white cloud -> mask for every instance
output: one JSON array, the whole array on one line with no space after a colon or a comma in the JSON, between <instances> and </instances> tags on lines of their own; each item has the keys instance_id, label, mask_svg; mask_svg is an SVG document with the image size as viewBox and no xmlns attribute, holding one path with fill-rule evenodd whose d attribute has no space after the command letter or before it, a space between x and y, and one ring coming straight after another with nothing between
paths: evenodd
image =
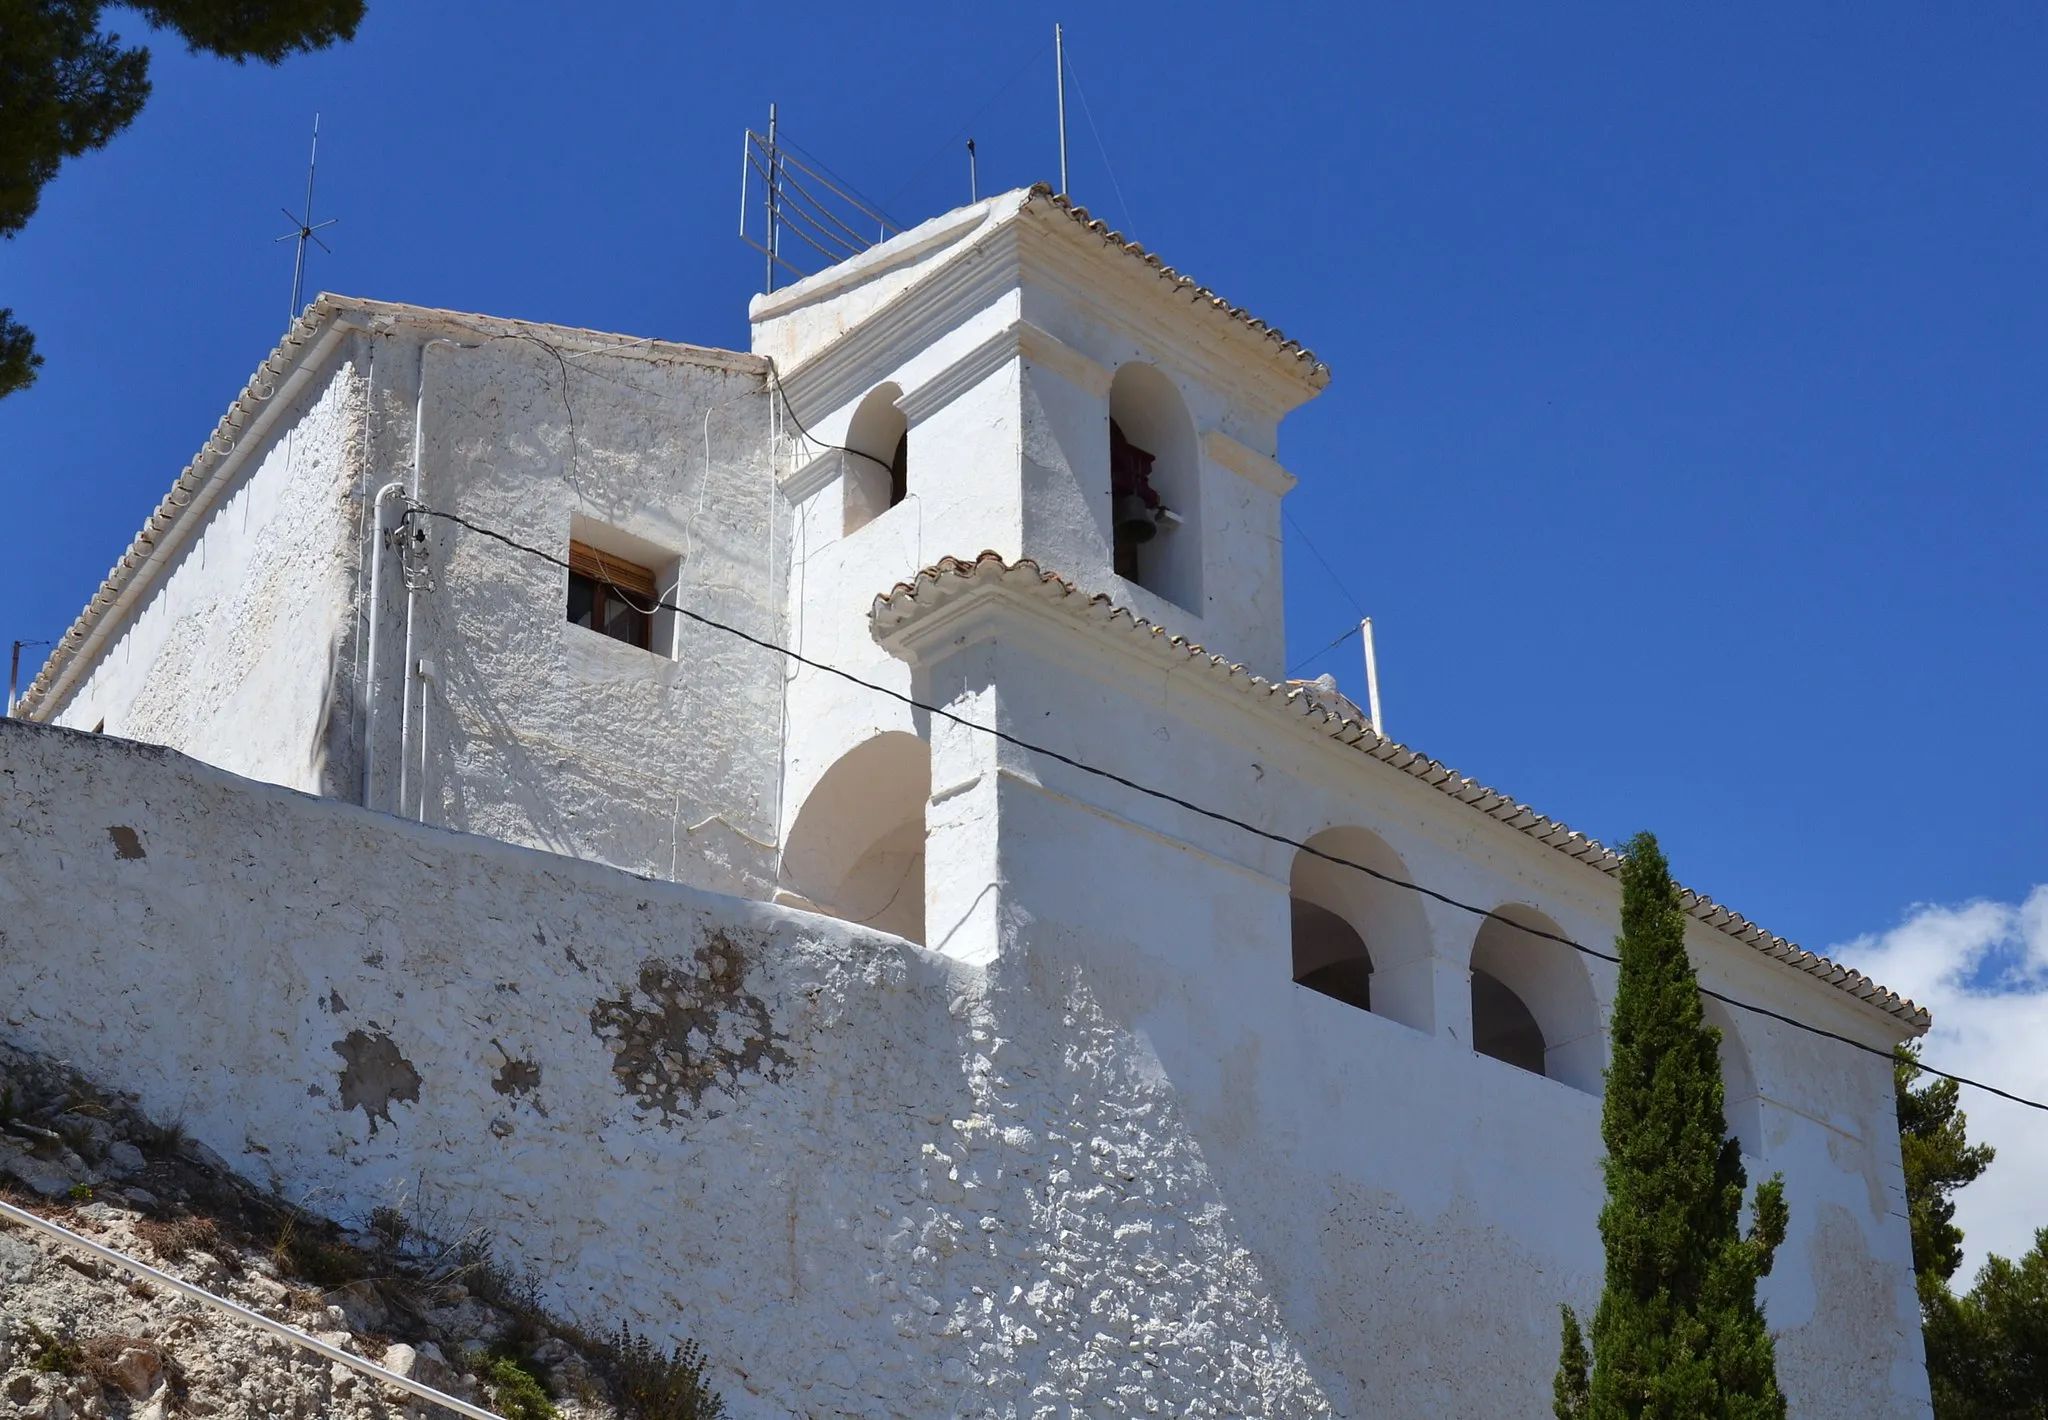
<instances>
[{"instance_id":1,"label":"white cloud","mask_svg":"<svg viewBox=\"0 0 2048 1420\"><path fill-rule=\"evenodd\" d=\"M1956 907L1917 905L1898 927L1830 949L1829 954L1929 1008L1935 1021L1921 1052L1926 1063L2039 1100L2048 1100L2048 884L2035 886L2021 904L1979 901ZM1966 1286L1988 1253L2016 1256L2031 1247L2034 1231L2048 1224L2048 1115L1965 1086L1961 1095L1972 1139L1996 1146L1997 1158L1983 1177L1957 1194L1957 1222L1965 1231L1967 1257L1955 1283Z\"/></svg>"}]
</instances>

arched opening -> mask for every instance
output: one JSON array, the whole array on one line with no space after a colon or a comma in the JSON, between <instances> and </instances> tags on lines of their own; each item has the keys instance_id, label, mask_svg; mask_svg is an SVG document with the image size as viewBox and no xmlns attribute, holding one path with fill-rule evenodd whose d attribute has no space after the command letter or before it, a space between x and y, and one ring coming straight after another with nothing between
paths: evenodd
<instances>
[{"instance_id":1,"label":"arched opening","mask_svg":"<svg viewBox=\"0 0 2048 1420\"><path fill-rule=\"evenodd\" d=\"M1720 1032L1719 1054L1724 1086L1724 1116L1728 1132L1738 1140L1744 1153L1759 1159L1764 1158L1761 1116L1761 1096L1745 1044L1735 1025L1733 1014L1724 1003L1703 995L1701 1001L1704 1020Z\"/></svg>"},{"instance_id":2,"label":"arched opening","mask_svg":"<svg viewBox=\"0 0 2048 1420\"><path fill-rule=\"evenodd\" d=\"M908 420L896 403L901 394L900 386L887 382L870 392L855 411L846 436L847 459L843 477L844 535L852 533L907 497L908 447Z\"/></svg>"},{"instance_id":3,"label":"arched opening","mask_svg":"<svg viewBox=\"0 0 2048 1420\"><path fill-rule=\"evenodd\" d=\"M1200 612L1202 583L1200 469L1193 425L1174 383L1152 365L1133 362L1116 370L1109 393L1110 479L1113 564L1116 574L1181 606Z\"/></svg>"},{"instance_id":4,"label":"arched opening","mask_svg":"<svg viewBox=\"0 0 2048 1420\"><path fill-rule=\"evenodd\" d=\"M1502 906L1482 925L1474 941L1470 963L1473 1047L1476 1052L1597 1095L1604 1061L1599 1016L1587 973L1577 951L1556 939L1565 935L1551 919L1525 905Z\"/></svg>"},{"instance_id":5,"label":"arched opening","mask_svg":"<svg viewBox=\"0 0 2048 1420\"><path fill-rule=\"evenodd\" d=\"M1433 1028L1433 1015L1427 968L1427 926L1412 892L1346 864L1358 864L1403 882L1407 875L1397 855L1375 835L1360 827L1327 829L1308 840L1308 849L1297 852L1290 872L1290 921L1293 978L1297 983L1335 999L1424 1030Z\"/></svg>"},{"instance_id":6,"label":"arched opening","mask_svg":"<svg viewBox=\"0 0 2048 1420\"><path fill-rule=\"evenodd\" d=\"M1372 964L1369 950L1355 929L1342 916L1310 902L1295 898L1290 900L1294 980L1325 995L1369 1011Z\"/></svg>"},{"instance_id":7,"label":"arched opening","mask_svg":"<svg viewBox=\"0 0 2048 1420\"><path fill-rule=\"evenodd\" d=\"M924 936L925 809L930 790L929 747L915 735L889 731L864 742L836 761L812 790L790 828L780 869L785 890L817 911L922 943Z\"/></svg>"}]
</instances>

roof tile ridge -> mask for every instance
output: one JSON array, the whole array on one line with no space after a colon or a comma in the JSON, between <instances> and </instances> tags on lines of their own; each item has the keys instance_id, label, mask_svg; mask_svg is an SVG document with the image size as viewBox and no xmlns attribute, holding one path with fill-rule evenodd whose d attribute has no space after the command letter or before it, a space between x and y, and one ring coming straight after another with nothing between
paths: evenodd
<instances>
[{"instance_id":1,"label":"roof tile ridge","mask_svg":"<svg viewBox=\"0 0 2048 1420\"><path fill-rule=\"evenodd\" d=\"M16 715L35 712L52 688L56 676L83 647L102 618L112 608L136 571L149 560L159 536L173 528L227 457L237 450L236 435L259 407L277 394L279 380L322 323L351 304L323 291L291 323L277 345L261 361L202 444L106 574L88 602L61 636L31 683L16 700Z\"/></svg>"},{"instance_id":2,"label":"roof tile ridge","mask_svg":"<svg viewBox=\"0 0 2048 1420\"><path fill-rule=\"evenodd\" d=\"M1617 877L1625 859L1619 851L1413 748L1387 738L1369 724L1343 716L1309 696L1307 684L1277 683L1141 616L1100 592L1089 595L1085 612L1112 626L1120 615L1152 645L1186 657L1227 678L1245 693L1259 696L1283 714L1290 710L1309 728L1425 782L1456 801L1478 810L1548 847ZM1698 891L1680 886L1681 906L1690 917L1787 964L1828 981L1893 1016L1924 1029L1932 1022L1927 1009L1847 966L1800 947ZM1023 557L1011 563L991 549L972 561L973 568L993 567L993 580L1026 570L1038 586L1057 585L1063 600L1081 590L1072 582ZM916 587L929 579L935 584L945 569L970 566L948 556L876 598L875 607L897 606L899 592L914 601Z\"/></svg>"},{"instance_id":3,"label":"roof tile ridge","mask_svg":"<svg viewBox=\"0 0 2048 1420\"><path fill-rule=\"evenodd\" d=\"M1025 207L1036 201L1046 202L1119 251L1141 260L1166 281L1189 292L1197 304L1205 304L1277 346L1280 353L1290 355L1309 367L1310 378L1328 379L1328 366L1315 356L1314 352L1276 327L1232 303L1170 265L1140 243L1115 230L1066 195L1055 191L1048 183L1039 182L1027 190Z\"/></svg>"}]
</instances>

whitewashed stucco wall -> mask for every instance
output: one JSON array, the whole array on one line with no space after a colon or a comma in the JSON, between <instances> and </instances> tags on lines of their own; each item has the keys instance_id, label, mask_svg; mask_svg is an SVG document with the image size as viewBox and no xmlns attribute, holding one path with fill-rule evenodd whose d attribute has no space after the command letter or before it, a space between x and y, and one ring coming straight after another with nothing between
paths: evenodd
<instances>
[{"instance_id":1,"label":"whitewashed stucco wall","mask_svg":"<svg viewBox=\"0 0 2048 1420\"><path fill-rule=\"evenodd\" d=\"M359 490L356 486L366 434L365 373L358 348L337 357L244 460L204 517L52 719L86 730L103 721L108 733L177 746L242 774L318 793L346 774L353 753L351 717L331 715L335 695L348 678Z\"/></svg>"},{"instance_id":2,"label":"whitewashed stucco wall","mask_svg":"<svg viewBox=\"0 0 2048 1420\"><path fill-rule=\"evenodd\" d=\"M243 782L148 746L0 723L0 814L16 831L0 869L0 998L11 1037L93 1066L286 1193L357 1213L418 1187L498 1233L568 1311L701 1338L741 1416L1098 1413L1495 1416L1540 1411L1554 1364L1557 1302L1591 1303L1597 1282L1597 1099L1287 983L1283 894L1256 872L1210 864L1242 887L1192 895L1170 890L1188 836L1134 835L1059 786L1002 775L1000 827L1014 839L994 961L977 968L827 919L715 896ZM1925 1389L1889 1302L1884 1146L1872 1128L1888 1089L1813 1047L1751 1041L1780 1109L1765 1165L1786 1171L1795 1224L1768 1298L1798 1416L1925 1416ZM1108 885L1059 897L1050 883L1157 883L1119 908ZM1467 873L1466 890L1516 869L1505 860ZM973 810L972 788L933 810Z\"/></svg>"},{"instance_id":3,"label":"whitewashed stucco wall","mask_svg":"<svg viewBox=\"0 0 2048 1420\"><path fill-rule=\"evenodd\" d=\"M17 835L0 868L0 992L9 1036L118 1081L249 1172L331 1212L360 1213L409 1191L498 1234L508 1255L546 1278L550 1300L582 1317L701 1338L738 1416L1090 1412L1305 1416L1332 1413L1324 1384L1272 1295L1169 1078L1125 1019L1114 971L1051 948L1027 970L995 977L826 919L715 896L239 781L154 747L0 723L0 811ZM110 827L135 834L125 857Z\"/></svg>"},{"instance_id":4,"label":"whitewashed stucco wall","mask_svg":"<svg viewBox=\"0 0 2048 1420\"><path fill-rule=\"evenodd\" d=\"M1341 1414L1537 1413L1545 1403L1560 1301L1589 1304L1600 1272L1598 1096L1473 1053L1468 966L1480 921L1439 901L1420 904L1426 956L1412 974L1431 998L1418 1030L1293 984L1287 892L1294 851L947 722L934 723L926 941L971 961L1001 964L1079 950L1122 991L1119 1008L1177 1092L1251 1246ZM1576 940L1606 947L1619 929L1616 882L1358 752L1247 709L1240 692L1210 693L1194 665L1169 673L1071 626L1064 638L1017 609L937 625L916 676L919 695L962 715L1299 840L1343 824L1376 833L1412 880L1481 908L1535 907ZM1784 1173L1792 1230L1764 1291L1787 1389L1799 1416L1924 1416L1928 1413L1888 1059L1894 1025L1837 991L1695 922L1687 942L1707 986L1864 1042L1876 1055L1738 1010L1732 1022L1763 1097L1751 1179ZM1611 1007L1614 967L1565 954L1565 969L1583 974L1598 1022ZM1394 923L1360 922L1367 943L1389 941Z\"/></svg>"},{"instance_id":5,"label":"whitewashed stucco wall","mask_svg":"<svg viewBox=\"0 0 2048 1420\"><path fill-rule=\"evenodd\" d=\"M656 618L657 655L566 623L563 569L433 518L410 598L397 555L379 548L370 513L378 489L395 481L420 500L565 559L575 518L584 537L655 565L670 599L769 640L783 639L789 515L773 489L764 366L751 356L326 297L339 339L315 344L310 388L217 478L218 493L179 529L185 540L165 570L137 578L137 600L56 714L57 723L161 743L248 776L699 885L766 896L772 889L781 774L782 674L777 658L670 614ZM372 555L383 559L379 606L371 608Z\"/></svg>"},{"instance_id":6,"label":"whitewashed stucco wall","mask_svg":"<svg viewBox=\"0 0 2048 1420\"><path fill-rule=\"evenodd\" d=\"M400 801L396 779L407 594L387 562L379 657L381 773L370 802L441 824L723 890L765 894L772 879L780 757L780 659L681 617L657 616L653 653L566 623L566 571L480 534L427 518L429 587L412 597L412 658L433 668L404 754L425 759ZM418 499L565 559L576 516L587 541L624 533L624 553L653 564L669 600L768 640L782 639L780 583L788 572L787 517L774 498L762 367L748 355L639 348L627 341L559 347L546 338L486 337L405 330L387 338L414 351L416 390L379 437L411 452L415 411L421 420Z\"/></svg>"}]
</instances>

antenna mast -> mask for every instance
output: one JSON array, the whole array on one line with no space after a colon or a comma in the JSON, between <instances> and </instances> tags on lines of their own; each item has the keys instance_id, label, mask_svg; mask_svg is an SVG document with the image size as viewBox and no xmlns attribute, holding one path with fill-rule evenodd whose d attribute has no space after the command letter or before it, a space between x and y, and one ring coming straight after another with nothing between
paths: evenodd
<instances>
[{"instance_id":1,"label":"antenna mast","mask_svg":"<svg viewBox=\"0 0 2048 1420\"><path fill-rule=\"evenodd\" d=\"M1062 26L1056 22L1055 33L1060 181L1060 196L1068 195L1068 160L1065 74Z\"/></svg>"},{"instance_id":2,"label":"antenna mast","mask_svg":"<svg viewBox=\"0 0 2048 1420\"><path fill-rule=\"evenodd\" d=\"M294 225L294 231L278 237L276 241L297 240L297 249L288 322L296 320L301 309L302 287L307 241L313 241L331 255L331 249L315 234L320 230L335 224L339 219L330 219L317 223L312 222L314 183L317 160L319 115L315 113L304 212L296 215L285 209L280 209Z\"/></svg>"},{"instance_id":3,"label":"antenna mast","mask_svg":"<svg viewBox=\"0 0 2048 1420\"><path fill-rule=\"evenodd\" d=\"M1372 618L1364 617L1360 625L1362 637L1368 696L1369 714L1373 730L1384 738L1386 733L1383 726Z\"/></svg>"},{"instance_id":4,"label":"antenna mast","mask_svg":"<svg viewBox=\"0 0 2048 1420\"><path fill-rule=\"evenodd\" d=\"M978 200L978 180L976 147L975 140L970 137L966 141L966 150L969 161L970 185L970 205Z\"/></svg>"}]
</instances>

